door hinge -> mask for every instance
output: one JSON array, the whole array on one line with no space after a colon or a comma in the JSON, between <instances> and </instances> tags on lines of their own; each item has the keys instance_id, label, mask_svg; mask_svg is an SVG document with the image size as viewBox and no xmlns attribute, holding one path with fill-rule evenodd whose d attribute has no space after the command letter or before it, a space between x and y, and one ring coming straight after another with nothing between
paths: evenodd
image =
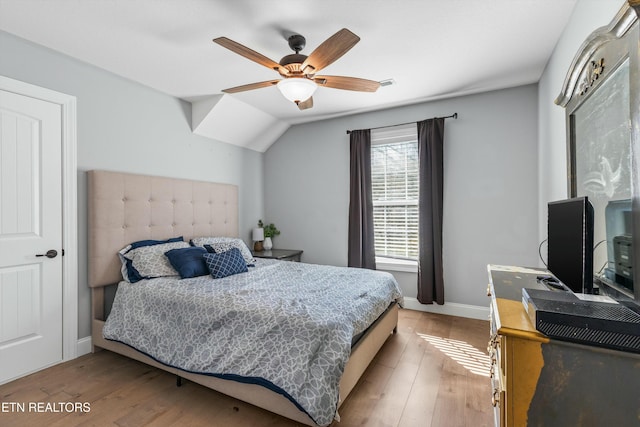
<instances>
[{"instance_id":1,"label":"door hinge","mask_svg":"<svg viewBox=\"0 0 640 427\"><path fill-rule=\"evenodd\" d=\"M62 252L62 256L66 255L65 254L65 252L64 247L61 252Z\"/></svg>"}]
</instances>

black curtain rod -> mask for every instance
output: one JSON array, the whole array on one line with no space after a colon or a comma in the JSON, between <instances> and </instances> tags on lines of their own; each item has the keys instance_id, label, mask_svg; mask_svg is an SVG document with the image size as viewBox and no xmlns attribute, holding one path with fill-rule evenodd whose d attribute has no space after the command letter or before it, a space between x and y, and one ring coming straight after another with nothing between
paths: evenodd
<instances>
[{"instance_id":1,"label":"black curtain rod","mask_svg":"<svg viewBox=\"0 0 640 427\"><path fill-rule=\"evenodd\" d=\"M409 122L405 123L402 123L393 125L370 128L371 130L376 129L377 129L400 126L414 123L418 123L416 122ZM450 118L456 119L458 118L458 114L457 112L449 116L441 117L435 117L437 118L441 118L445 119ZM349 134L353 131L347 129L346 133Z\"/></svg>"}]
</instances>

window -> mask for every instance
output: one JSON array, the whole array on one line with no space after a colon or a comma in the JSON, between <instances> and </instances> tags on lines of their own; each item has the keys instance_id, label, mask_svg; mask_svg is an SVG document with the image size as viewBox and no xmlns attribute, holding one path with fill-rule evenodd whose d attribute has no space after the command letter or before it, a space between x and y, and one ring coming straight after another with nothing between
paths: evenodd
<instances>
[{"instance_id":1,"label":"window","mask_svg":"<svg viewBox=\"0 0 640 427\"><path fill-rule=\"evenodd\" d=\"M372 158L371 172L372 176L372 195L374 211L374 232L376 257L417 260L419 255L418 248L418 205L419 175L417 129L415 124L393 127L372 130L371 138L372 142L371 154Z\"/></svg>"}]
</instances>

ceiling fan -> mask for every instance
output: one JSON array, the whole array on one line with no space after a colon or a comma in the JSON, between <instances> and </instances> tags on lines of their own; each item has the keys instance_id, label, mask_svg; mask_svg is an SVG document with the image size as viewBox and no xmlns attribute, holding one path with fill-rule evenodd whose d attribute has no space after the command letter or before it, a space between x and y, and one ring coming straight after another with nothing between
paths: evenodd
<instances>
[{"instance_id":1,"label":"ceiling fan","mask_svg":"<svg viewBox=\"0 0 640 427\"><path fill-rule=\"evenodd\" d=\"M214 42L238 54L259 64L278 72L284 78L248 84L226 89L221 92L234 93L276 85L285 97L296 104L301 111L313 107L313 100L312 96L318 86L347 90L369 92L375 92L381 86L379 82L360 78L340 76L320 76L315 74L338 59L360 41L359 37L346 28L340 30L322 43L308 56L299 53L305 47L306 41L302 35L295 34L288 38L289 47L296 53L284 56L278 63L247 47L225 37L214 38Z\"/></svg>"}]
</instances>

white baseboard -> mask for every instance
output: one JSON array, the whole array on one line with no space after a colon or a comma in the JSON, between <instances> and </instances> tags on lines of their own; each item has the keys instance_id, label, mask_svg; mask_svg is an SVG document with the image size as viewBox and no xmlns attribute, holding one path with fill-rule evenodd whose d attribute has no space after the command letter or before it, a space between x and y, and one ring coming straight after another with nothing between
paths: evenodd
<instances>
[{"instance_id":1,"label":"white baseboard","mask_svg":"<svg viewBox=\"0 0 640 427\"><path fill-rule=\"evenodd\" d=\"M408 309L419 311L448 315L484 320L488 320L490 314L488 306L477 306L455 303L445 303L444 305L432 304L421 304L416 298L410 297L404 297L404 307Z\"/></svg>"},{"instance_id":2,"label":"white baseboard","mask_svg":"<svg viewBox=\"0 0 640 427\"><path fill-rule=\"evenodd\" d=\"M79 357L92 352L92 340L91 336L87 336L87 337L82 338L77 341L77 357Z\"/></svg>"}]
</instances>

